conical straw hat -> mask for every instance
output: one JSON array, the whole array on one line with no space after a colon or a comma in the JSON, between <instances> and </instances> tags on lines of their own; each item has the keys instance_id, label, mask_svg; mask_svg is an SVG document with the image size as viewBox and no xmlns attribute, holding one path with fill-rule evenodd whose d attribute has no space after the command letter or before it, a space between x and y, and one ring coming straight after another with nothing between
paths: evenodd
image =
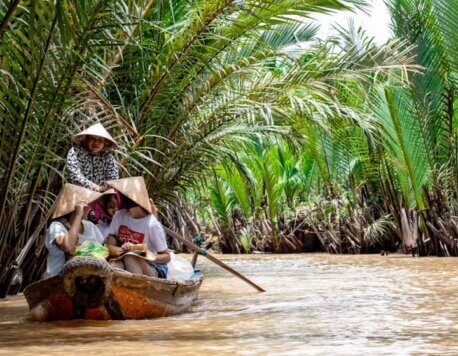
<instances>
[{"instance_id":1,"label":"conical straw hat","mask_svg":"<svg viewBox=\"0 0 458 356\"><path fill-rule=\"evenodd\" d=\"M152 211L148 193L145 182L142 176L137 177L133 177L115 180L107 181L107 185L117 190L121 193L136 203L141 207L145 209L148 213L152 214Z\"/></svg>"},{"instance_id":2,"label":"conical straw hat","mask_svg":"<svg viewBox=\"0 0 458 356\"><path fill-rule=\"evenodd\" d=\"M101 137L109 141L110 143L110 148L113 147L117 148L117 144L113 138L104 127L101 123L96 123L98 124L93 125L79 133L74 136L73 141L76 143L80 144L83 139L88 135L94 136Z\"/></svg>"},{"instance_id":3,"label":"conical straw hat","mask_svg":"<svg viewBox=\"0 0 458 356\"><path fill-rule=\"evenodd\" d=\"M76 203L82 203L87 204L92 202L98 199L102 194L73 184L67 183L64 187L60 194L55 204L54 211L52 215L52 219L58 218L74 211Z\"/></svg>"}]
</instances>

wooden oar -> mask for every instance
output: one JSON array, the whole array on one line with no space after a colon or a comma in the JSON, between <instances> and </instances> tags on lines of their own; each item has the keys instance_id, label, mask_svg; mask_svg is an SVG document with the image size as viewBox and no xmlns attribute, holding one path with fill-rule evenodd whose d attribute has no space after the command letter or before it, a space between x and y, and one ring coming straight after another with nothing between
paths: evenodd
<instances>
[{"instance_id":1,"label":"wooden oar","mask_svg":"<svg viewBox=\"0 0 458 356\"><path fill-rule=\"evenodd\" d=\"M241 274L213 256L208 253L204 253L203 250L193 243L187 240L183 237L168 228L164 227L166 233L180 241L186 246L195 252L201 254L219 266L233 274L252 286L256 288L259 292L265 292L265 290Z\"/></svg>"}]
</instances>

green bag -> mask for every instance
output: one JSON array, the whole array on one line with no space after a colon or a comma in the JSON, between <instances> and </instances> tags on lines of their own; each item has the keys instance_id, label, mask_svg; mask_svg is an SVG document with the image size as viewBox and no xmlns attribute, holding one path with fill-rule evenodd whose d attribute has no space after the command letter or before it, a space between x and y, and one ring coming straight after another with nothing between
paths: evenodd
<instances>
[{"instance_id":1,"label":"green bag","mask_svg":"<svg viewBox=\"0 0 458 356\"><path fill-rule=\"evenodd\" d=\"M101 258L106 259L109 255L109 253L108 248L96 242L95 242L87 240L81 244L76 247L76 250L74 256L89 256Z\"/></svg>"}]
</instances>

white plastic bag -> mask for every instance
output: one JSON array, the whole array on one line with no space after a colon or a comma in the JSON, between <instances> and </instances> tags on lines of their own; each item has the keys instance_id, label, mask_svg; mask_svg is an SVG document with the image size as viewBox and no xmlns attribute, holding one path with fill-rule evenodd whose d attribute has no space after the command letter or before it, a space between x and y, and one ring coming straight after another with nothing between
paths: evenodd
<instances>
[{"instance_id":1,"label":"white plastic bag","mask_svg":"<svg viewBox=\"0 0 458 356\"><path fill-rule=\"evenodd\" d=\"M167 277L168 280L186 280L192 277L194 273L194 269L189 261L185 257L178 256L171 252L171 261L167 264L168 268Z\"/></svg>"}]
</instances>

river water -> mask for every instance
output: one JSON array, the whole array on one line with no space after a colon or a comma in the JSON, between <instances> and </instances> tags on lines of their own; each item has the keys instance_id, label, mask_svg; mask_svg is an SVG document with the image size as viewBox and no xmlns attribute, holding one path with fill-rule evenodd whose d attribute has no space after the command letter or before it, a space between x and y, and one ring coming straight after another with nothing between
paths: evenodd
<instances>
[{"instance_id":1,"label":"river water","mask_svg":"<svg viewBox=\"0 0 458 356\"><path fill-rule=\"evenodd\" d=\"M458 355L458 258L415 258L397 255L387 256L339 256L323 254L300 255L278 255L218 256L224 261L265 288L267 293L258 293L248 285L200 257L198 264L206 276L197 302L189 313L174 317L135 321L81 321L42 323L31 322L27 317L28 308L22 294L0 301L0 354L96 354L125 355L144 354L191 355L197 354L236 355L412 355L427 354Z\"/></svg>"}]
</instances>

